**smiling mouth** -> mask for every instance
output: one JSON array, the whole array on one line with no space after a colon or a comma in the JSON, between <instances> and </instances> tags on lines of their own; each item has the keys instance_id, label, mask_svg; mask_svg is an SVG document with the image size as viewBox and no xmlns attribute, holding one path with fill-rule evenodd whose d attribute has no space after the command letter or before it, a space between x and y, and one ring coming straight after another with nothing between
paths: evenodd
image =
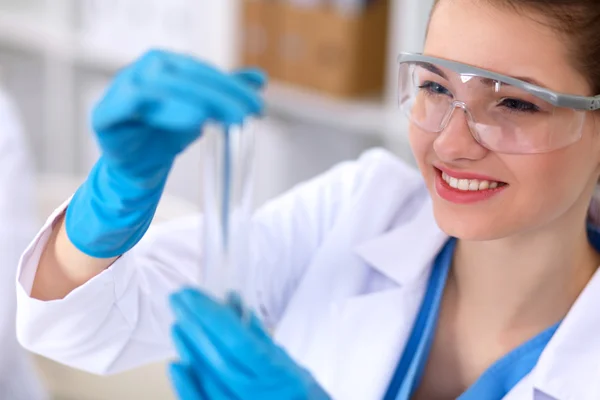
<instances>
[{"instance_id":1,"label":"smiling mouth","mask_svg":"<svg viewBox=\"0 0 600 400\"><path fill-rule=\"evenodd\" d=\"M442 180L446 183L452 188L460 191L471 192L491 190L497 189L507 185L506 183L498 181L485 180L477 179L461 179L453 177L444 172L437 170L441 176Z\"/></svg>"}]
</instances>

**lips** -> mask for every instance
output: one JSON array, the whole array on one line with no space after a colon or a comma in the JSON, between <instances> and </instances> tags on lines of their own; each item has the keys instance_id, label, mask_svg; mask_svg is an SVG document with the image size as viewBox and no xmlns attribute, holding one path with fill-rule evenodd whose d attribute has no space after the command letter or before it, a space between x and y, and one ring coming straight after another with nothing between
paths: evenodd
<instances>
[{"instance_id":1,"label":"lips","mask_svg":"<svg viewBox=\"0 0 600 400\"><path fill-rule=\"evenodd\" d=\"M438 195L443 199L453 203L462 204L468 204L487 200L501 192L508 186L508 184L488 176L482 174L461 172L452 171L447 168L434 168L436 173L435 188Z\"/></svg>"},{"instance_id":2,"label":"lips","mask_svg":"<svg viewBox=\"0 0 600 400\"><path fill-rule=\"evenodd\" d=\"M469 172L453 170L444 166L434 164L433 166L438 170L446 174L451 177L455 178L459 180L461 179L474 180L504 183L506 183L492 176L486 175L479 173L473 172Z\"/></svg>"},{"instance_id":3,"label":"lips","mask_svg":"<svg viewBox=\"0 0 600 400\"><path fill-rule=\"evenodd\" d=\"M445 172L442 172L442 179L451 187L455 189L466 191L475 191L482 190L495 189L501 186L506 184L498 181L489 180L475 179L460 179L449 175Z\"/></svg>"}]
</instances>

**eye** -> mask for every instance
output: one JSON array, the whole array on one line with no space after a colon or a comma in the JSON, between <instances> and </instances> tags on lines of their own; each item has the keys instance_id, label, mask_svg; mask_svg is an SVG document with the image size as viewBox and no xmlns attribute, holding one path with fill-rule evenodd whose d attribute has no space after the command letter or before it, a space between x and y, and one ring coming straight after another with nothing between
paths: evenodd
<instances>
[{"instance_id":1,"label":"eye","mask_svg":"<svg viewBox=\"0 0 600 400\"><path fill-rule=\"evenodd\" d=\"M514 112L535 113L540 111L539 107L532 103L525 101L517 99L511 98L507 98L500 101L499 105L509 110Z\"/></svg>"},{"instance_id":2,"label":"eye","mask_svg":"<svg viewBox=\"0 0 600 400\"><path fill-rule=\"evenodd\" d=\"M424 91L428 94L435 95L446 95L450 97L452 97L452 93L451 93L443 86L435 82L430 81L426 81L417 87L421 90Z\"/></svg>"}]
</instances>

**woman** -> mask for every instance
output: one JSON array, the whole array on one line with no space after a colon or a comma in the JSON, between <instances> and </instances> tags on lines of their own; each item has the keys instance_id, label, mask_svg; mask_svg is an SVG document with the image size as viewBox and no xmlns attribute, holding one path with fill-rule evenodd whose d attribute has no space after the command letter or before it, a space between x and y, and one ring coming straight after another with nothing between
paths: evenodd
<instances>
[{"instance_id":1,"label":"woman","mask_svg":"<svg viewBox=\"0 0 600 400\"><path fill-rule=\"evenodd\" d=\"M42 400L48 397L39 379L29 354L19 345L15 332L16 298L15 290L16 266L22 252L35 229L35 210L33 184L33 170L29 152L25 140L21 119L12 100L3 88L0 88L0 126L2 127L0 137L0 194L0 291L2 295L0 306L0 399L21 400Z\"/></svg>"},{"instance_id":2,"label":"woman","mask_svg":"<svg viewBox=\"0 0 600 400\"><path fill-rule=\"evenodd\" d=\"M600 242L594 230L586 230L586 216L600 172L600 96L600 21L600 7L595 0L439 0L432 14L423 56L406 54L400 57L400 104L410 121L410 141L421 175L381 149L368 152L355 162L342 164L263 207L255 216L247 280L255 289L246 300L259 316L248 325L239 321L241 303L233 297L223 306L196 290L179 290L167 304L167 295L193 282L202 252L196 241L202 219L181 221L145 234L175 157L195 140L207 119L233 124L263 110L258 89L264 80L253 70L227 75L195 60L173 54L152 52L119 75L94 112L93 123L103 153L92 173L70 201L52 215L23 258L19 281L19 332L22 343L30 349L70 365L100 373L116 372L172 355L170 323L176 321L171 337L182 359L172 367L174 383L182 398L300 398L373 399L379 398L452 399L600 399L600 354L598 302L600 295ZM274 331L276 346L261 324Z\"/></svg>"}]
</instances>

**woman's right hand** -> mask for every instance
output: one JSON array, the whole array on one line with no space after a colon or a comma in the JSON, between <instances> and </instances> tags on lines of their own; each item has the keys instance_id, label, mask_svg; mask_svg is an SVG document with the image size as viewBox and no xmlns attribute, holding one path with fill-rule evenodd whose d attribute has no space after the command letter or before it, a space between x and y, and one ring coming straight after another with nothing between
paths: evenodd
<instances>
[{"instance_id":1,"label":"woman's right hand","mask_svg":"<svg viewBox=\"0 0 600 400\"><path fill-rule=\"evenodd\" d=\"M188 56L160 51L150 51L116 77L103 98L95 108L92 115L92 126L101 149L104 162L131 178L145 178L172 163L175 157L201 135L203 125L209 120L227 125L240 124L251 114L259 114L262 110L262 101L256 89L260 89L264 83L264 76L257 70L245 70L229 75Z\"/></svg>"},{"instance_id":2,"label":"woman's right hand","mask_svg":"<svg viewBox=\"0 0 600 400\"><path fill-rule=\"evenodd\" d=\"M184 55L160 51L150 51L117 76L93 112L92 125L102 154L85 182L74 195L66 214L66 230L69 240L82 252L95 258L110 258L124 253L136 244L145 233L153 217L171 167L176 157L201 135L204 125L209 121L223 125L242 124L248 116L260 114L264 107L259 91L265 81L265 76L258 70L243 70L229 75L207 64Z\"/></svg>"},{"instance_id":3,"label":"woman's right hand","mask_svg":"<svg viewBox=\"0 0 600 400\"><path fill-rule=\"evenodd\" d=\"M260 70L249 69L227 74L191 57L162 51L151 51L117 76L93 112L92 124L101 152L101 156L85 181L72 197L64 217L57 219L40 258L31 293L31 297L42 300L53 300L62 298L110 266L118 256L129 250L143 237L153 217L174 159L201 135L204 125L209 121L224 125L241 124L248 116L262 114L263 104L259 91L267 80Z\"/></svg>"}]
</instances>

